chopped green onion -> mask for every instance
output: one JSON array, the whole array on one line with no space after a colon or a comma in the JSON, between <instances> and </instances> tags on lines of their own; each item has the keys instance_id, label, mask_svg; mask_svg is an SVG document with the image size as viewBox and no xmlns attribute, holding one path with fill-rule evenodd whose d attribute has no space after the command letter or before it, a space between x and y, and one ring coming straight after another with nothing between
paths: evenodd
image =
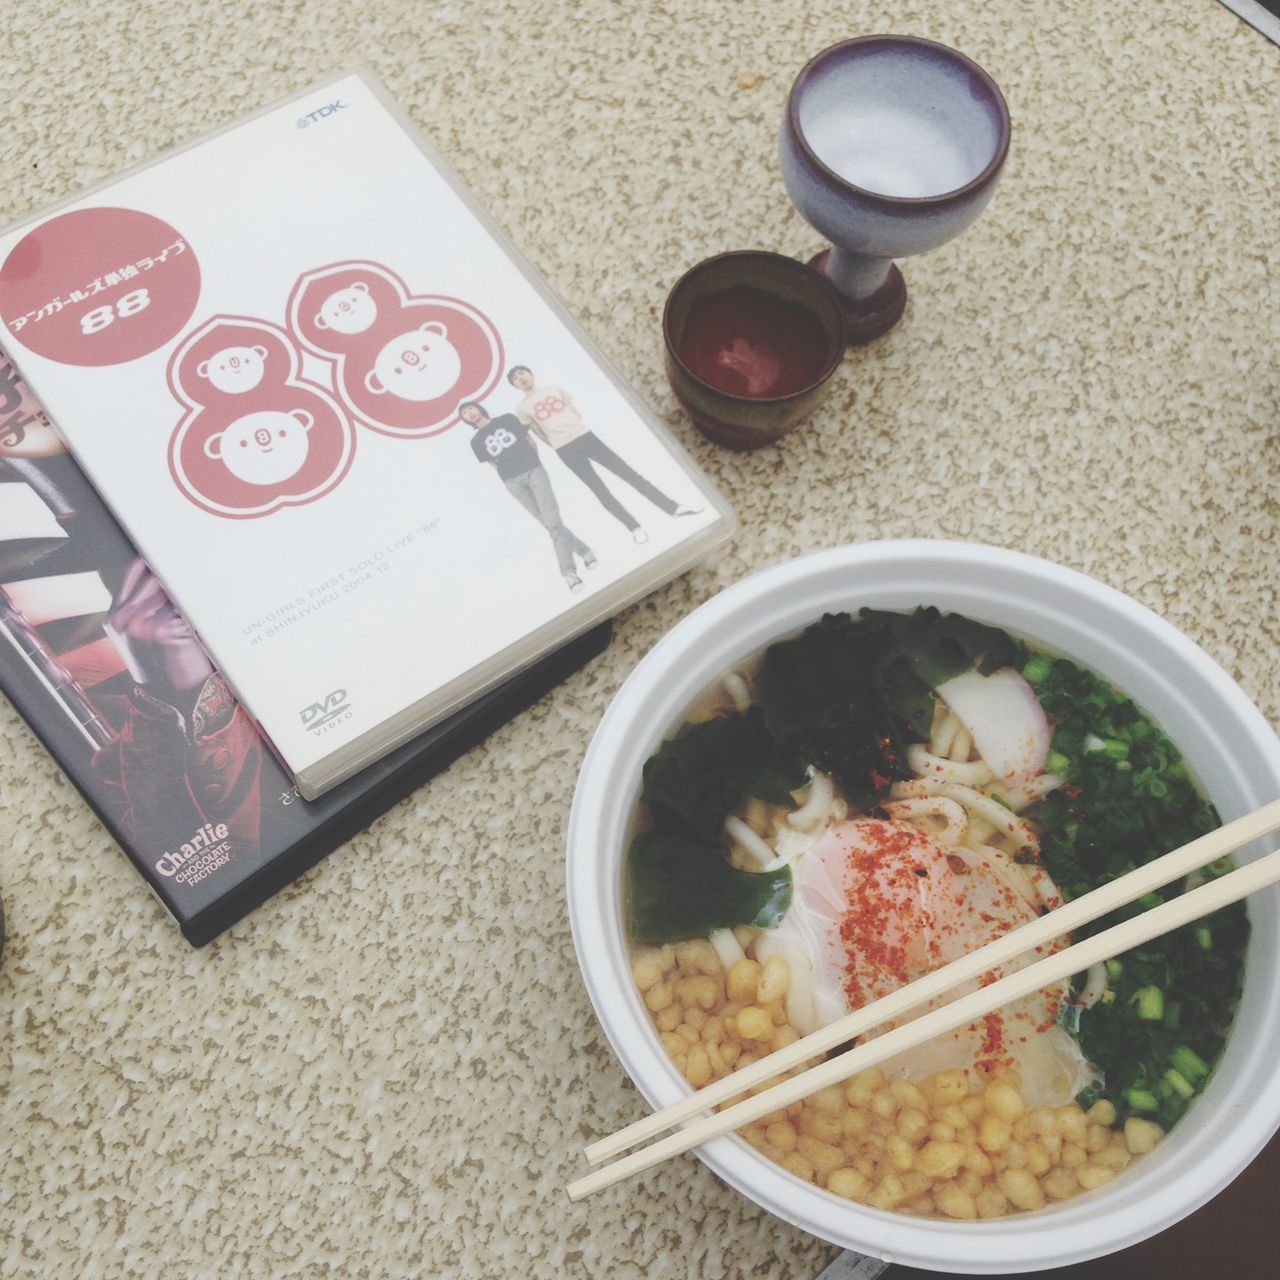
<instances>
[{"instance_id":1,"label":"chopped green onion","mask_svg":"<svg viewBox=\"0 0 1280 1280\"><path fill-rule=\"evenodd\" d=\"M1022 675L1030 684L1038 684L1048 677L1052 668L1052 660L1044 654L1033 654L1022 669Z\"/></svg>"},{"instance_id":2,"label":"chopped green onion","mask_svg":"<svg viewBox=\"0 0 1280 1280\"><path fill-rule=\"evenodd\" d=\"M1101 1082L1096 1079L1076 1094L1076 1101L1079 1106L1086 1111L1103 1096L1103 1088Z\"/></svg>"},{"instance_id":3,"label":"chopped green onion","mask_svg":"<svg viewBox=\"0 0 1280 1280\"><path fill-rule=\"evenodd\" d=\"M1037 654L1023 648L1013 667L1038 681L1033 686L1053 729L1044 768L1072 782L1043 799L1037 810L1044 828L1039 857L1068 899L1079 897L1149 861L1155 851L1183 844L1216 825L1217 817L1198 791L1191 767L1180 759L1177 746L1118 689L1064 658L1033 662ZM1129 951L1106 964L1107 988L1093 1011L1080 1016L1080 1040L1101 1079L1113 1082L1100 1090L1125 1114L1143 1115L1169 1130L1212 1076L1200 1064L1212 1068L1222 1050L1227 1023L1239 997L1241 960L1249 925L1243 906L1189 923L1171 936ZM1178 882L1116 914L1128 917L1172 898L1186 886ZM1228 872L1233 864L1229 858L1206 868L1191 879L1191 886ZM1018 862L1038 861L1023 852Z\"/></svg>"},{"instance_id":4,"label":"chopped green onion","mask_svg":"<svg viewBox=\"0 0 1280 1280\"><path fill-rule=\"evenodd\" d=\"M1208 1076L1210 1069L1207 1063L1193 1050L1189 1046L1181 1045L1174 1050L1171 1059L1174 1068L1185 1078L1193 1082L1201 1080Z\"/></svg>"},{"instance_id":5,"label":"chopped green onion","mask_svg":"<svg viewBox=\"0 0 1280 1280\"><path fill-rule=\"evenodd\" d=\"M1146 1021L1162 1021L1164 1012L1164 997L1161 988L1153 985L1141 988L1136 994L1137 1012L1139 1018Z\"/></svg>"}]
</instances>

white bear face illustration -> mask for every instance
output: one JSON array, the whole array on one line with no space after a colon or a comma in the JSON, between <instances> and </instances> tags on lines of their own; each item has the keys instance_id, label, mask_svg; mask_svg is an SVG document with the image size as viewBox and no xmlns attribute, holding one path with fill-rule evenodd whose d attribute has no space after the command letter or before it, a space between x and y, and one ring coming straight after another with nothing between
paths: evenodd
<instances>
[{"instance_id":1,"label":"white bear face illustration","mask_svg":"<svg viewBox=\"0 0 1280 1280\"><path fill-rule=\"evenodd\" d=\"M324 300L314 318L315 325L322 330L328 329L343 334L352 335L364 332L372 326L377 317L377 306L369 294L368 285L360 280L352 285L331 294Z\"/></svg>"},{"instance_id":2,"label":"white bear face illustration","mask_svg":"<svg viewBox=\"0 0 1280 1280\"><path fill-rule=\"evenodd\" d=\"M446 327L438 322L428 322L385 343L365 381L366 389L375 394L390 394L401 399L418 402L434 400L448 392L457 382L461 372L461 361L457 351L448 340Z\"/></svg>"},{"instance_id":3,"label":"white bear face illustration","mask_svg":"<svg viewBox=\"0 0 1280 1280\"><path fill-rule=\"evenodd\" d=\"M203 446L207 456L220 459L234 476L250 484L271 485L289 479L301 469L307 459L309 444L307 433L314 424L314 417L305 410L295 409L287 412L272 410L254 412L238 418L223 431L209 438Z\"/></svg>"},{"instance_id":4,"label":"white bear face illustration","mask_svg":"<svg viewBox=\"0 0 1280 1280\"><path fill-rule=\"evenodd\" d=\"M224 348L197 366L197 374L210 382L221 393L240 394L253 390L262 380L268 348L261 346L238 346Z\"/></svg>"}]
</instances>

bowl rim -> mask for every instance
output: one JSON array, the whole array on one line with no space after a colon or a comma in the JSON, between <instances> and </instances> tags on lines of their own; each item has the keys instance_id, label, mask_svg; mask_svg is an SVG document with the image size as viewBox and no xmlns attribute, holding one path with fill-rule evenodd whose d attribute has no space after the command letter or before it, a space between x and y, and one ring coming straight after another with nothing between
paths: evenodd
<instances>
[{"instance_id":1,"label":"bowl rim","mask_svg":"<svg viewBox=\"0 0 1280 1280\"><path fill-rule=\"evenodd\" d=\"M798 72L788 92L784 118L791 136L807 161L824 177L839 189L849 191L871 204L881 204L888 209L942 207L961 200L993 182L1002 171L1010 147L1012 128L1008 106L1001 90L989 73L969 56L947 44L917 36L882 34L870 34L839 41L818 52ZM800 122L800 97L807 85L827 62L874 47L913 46L960 65L977 77L994 104L999 122L998 136L993 156L978 174L960 187L926 196L898 196L862 187L837 173L818 156L809 142Z\"/></svg>"},{"instance_id":2,"label":"bowl rim","mask_svg":"<svg viewBox=\"0 0 1280 1280\"><path fill-rule=\"evenodd\" d=\"M600 858L602 824L631 809L639 774L630 788L611 782L612 754L648 755L675 725L645 713L668 685L702 678L701 667L735 661L720 645L701 646L710 631L762 606L786 583L807 582L815 593L829 574L851 575L848 608L857 607L869 593L856 583L859 570L971 570L977 580L994 572L1035 579L1056 598L1090 599L1105 612L1111 625L1122 623L1164 651L1151 673L1157 682L1165 662L1188 665L1207 688L1215 715L1226 713L1259 757L1242 790L1270 792L1252 804L1280 793L1280 740L1248 696L1209 655L1171 624L1128 596L1077 571L1023 553L977 543L915 539L854 544L804 555L755 573L708 600L663 637L629 675L600 722L582 766L567 832L567 894L578 965L602 1028L625 1070L652 1107L664 1105L690 1091L662 1051L630 979L618 901L601 894L602 883L619 875L623 852ZM1234 1032L1225 1051L1239 1059L1216 1090L1222 1072L1161 1149L1160 1180L1123 1175L1100 1202L1091 1193L1037 1212L971 1224L912 1218L852 1204L795 1178L732 1134L715 1140L696 1154L745 1197L794 1225L846 1248L917 1266L987 1273L1041 1269L1087 1259L1135 1244L1187 1215L1223 1189L1256 1155L1280 1123L1280 1076L1255 1046L1280 1040L1280 987L1246 980L1242 1012L1251 996L1263 1029L1246 1040ZM1163 1155L1179 1156L1186 1147L1200 1147L1195 1159L1172 1166ZM1277 945L1257 927L1249 952ZM1222 755L1243 774L1240 746ZM771 628L775 638L798 629L781 621ZM809 622L820 607L806 602ZM649 742L637 726L657 733ZM959 588L981 594L978 584Z\"/></svg>"}]
</instances>

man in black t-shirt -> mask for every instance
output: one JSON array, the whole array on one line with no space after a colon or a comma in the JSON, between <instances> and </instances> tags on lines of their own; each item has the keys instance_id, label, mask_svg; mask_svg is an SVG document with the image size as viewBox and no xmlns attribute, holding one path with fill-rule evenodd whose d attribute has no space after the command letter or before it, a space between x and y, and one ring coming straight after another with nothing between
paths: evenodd
<instances>
[{"instance_id":1,"label":"man in black t-shirt","mask_svg":"<svg viewBox=\"0 0 1280 1280\"><path fill-rule=\"evenodd\" d=\"M581 557L586 568L594 568L598 561L591 550L564 525L548 476L540 461L528 427L513 414L504 414L492 419L480 403L469 401L459 405L459 416L475 430L470 444L478 461L494 467L510 492L549 532L563 578L571 591L580 590L583 584L576 571L575 554Z\"/></svg>"}]
</instances>

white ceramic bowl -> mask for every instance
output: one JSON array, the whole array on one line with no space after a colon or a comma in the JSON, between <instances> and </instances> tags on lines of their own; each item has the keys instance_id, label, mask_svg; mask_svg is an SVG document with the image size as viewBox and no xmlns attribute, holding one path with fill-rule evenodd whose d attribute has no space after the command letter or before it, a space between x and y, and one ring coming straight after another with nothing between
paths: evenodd
<instances>
[{"instance_id":1,"label":"white ceramic bowl","mask_svg":"<svg viewBox=\"0 0 1280 1280\"><path fill-rule=\"evenodd\" d=\"M623 838L639 792L642 766L703 690L725 669L831 612L868 606L902 611L926 603L1006 628L1097 670L1135 698L1177 744L1226 821L1280 796L1280 741L1239 687L1200 648L1143 606L1081 574L1019 553L978 545L921 540L861 544L813 554L769 569L732 587L696 610L658 643L629 677L606 713L586 755L573 806L568 839L568 897L579 962L598 1017L619 1059L652 1108L670 1104L689 1089L666 1055L631 979L623 927ZM1033 1213L974 1223L919 1219L855 1205L794 1177L733 1135L708 1143L698 1154L717 1174L765 1209L837 1245L917 1267L1000 1274L1070 1264L1134 1244L1183 1218L1225 1187L1255 1156L1280 1124L1280 954L1280 894L1258 894L1248 903L1252 924L1243 998L1224 1057L1204 1094L1156 1151L1100 1191ZM1256 857L1275 845L1261 841L1240 856ZM631 1110L616 1117L617 1128L638 1116ZM680 1171L665 1172L669 1189Z\"/></svg>"}]
</instances>

